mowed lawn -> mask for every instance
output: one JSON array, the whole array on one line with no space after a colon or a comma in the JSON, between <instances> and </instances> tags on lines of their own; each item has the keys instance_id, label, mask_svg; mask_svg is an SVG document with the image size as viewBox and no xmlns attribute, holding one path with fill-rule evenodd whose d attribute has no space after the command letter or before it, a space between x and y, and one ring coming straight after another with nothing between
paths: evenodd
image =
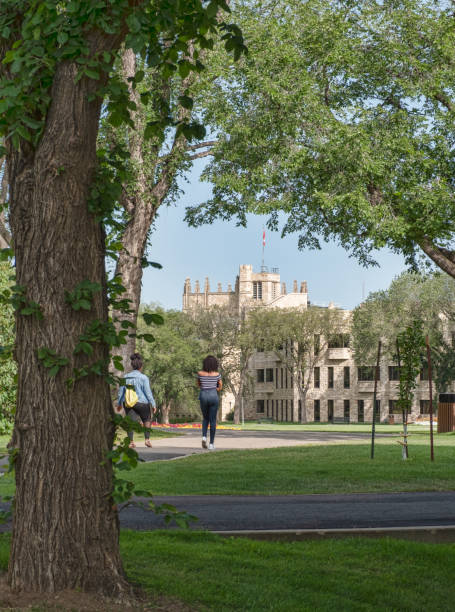
<instances>
[{"instance_id":1,"label":"mowed lawn","mask_svg":"<svg viewBox=\"0 0 455 612\"><path fill-rule=\"evenodd\" d=\"M429 544L389 539L374 540L361 538L357 539L296 542L268 542L237 538L224 538L205 532L142 532L122 531L120 541L122 557L129 579L142 587L151 598L162 595L184 602L194 610L303 612L310 611L379 611L405 610L420 612L452 610L455 599L455 582L452 577L455 564L455 544ZM0 534L0 571L7 570L9 534Z\"/></svg>"},{"instance_id":2,"label":"mowed lawn","mask_svg":"<svg viewBox=\"0 0 455 612\"><path fill-rule=\"evenodd\" d=\"M370 460L370 444L362 443L301 446L247 451L226 451L201 454L177 460L140 464L132 476L139 488L149 488L157 495L217 494L256 495L374 492L455 490L455 434L443 434L437 437L435 445L435 461L431 462L427 435L416 435L409 449L410 457L406 462L401 459L401 448L394 439L379 439L375 448L375 458Z\"/></svg>"},{"instance_id":3,"label":"mowed lawn","mask_svg":"<svg viewBox=\"0 0 455 612\"><path fill-rule=\"evenodd\" d=\"M425 432L412 436L409 449L410 457L406 462L401 459L401 449L394 438L377 438L374 460L370 459L370 445L364 442L290 447L247 451L220 451L195 455L182 459L139 464L137 469L123 475L133 480L140 489L152 490L156 495L222 494L245 495L260 495L375 492L455 490L455 434L442 434L435 436L435 462L430 462L429 436ZM0 478L0 495L12 494L14 487L12 475L6 475Z\"/></svg>"}]
</instances>

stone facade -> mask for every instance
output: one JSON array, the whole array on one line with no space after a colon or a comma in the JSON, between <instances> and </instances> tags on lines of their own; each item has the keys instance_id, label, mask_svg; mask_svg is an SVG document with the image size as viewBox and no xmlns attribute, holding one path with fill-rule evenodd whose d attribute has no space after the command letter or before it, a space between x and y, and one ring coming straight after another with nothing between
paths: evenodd
<instances>
[{"instance_id":1,"label":"stone facade","mask_svg":"<svg viewBox=\"0 0 455 612\"><path fill-rule=\"evenodd\" d=\"M374 382L371 375L375 368L359 369L353 358L352 349L348 346L323 350L310 375L310 382L303 407L294 377L284 367L275 353L265 352L256 352L251 359L249 366L254 381L264 378L264 382L255 382L254 396L244 401L245 419L271 419L275 421L301 421L304 409L307 422L318 421L372 422ZM212 292L207 278L202 292L198 280L192 292L190 279L186 279L183 296L183 310L189 312L200 307L209 308L215 305L229 305L234 311L245 312L254 307L307 309L312 307L308 299L307 283L294 281L291 294L287 292L285 283L281 283L279 271L275 269L254 273L251 265L241 265L233 291L230 284L225 292L219 283L217 292ZM396 369L388 360L382 360L377 390L377 398L380 422L386 422L394 418L395 422L401 422L401 414L393 414L393 403L398 397L399 386ZM412 410L411 420L428 413L429 395L428 380L419 380ZM234 407L233 398L226 393L222 399L222 419ZM349 328L350 311L344 309L343 313ZM433 388L433 405L435 408L435 389ZM264 370L264 375L257 373Z\"/></svg>"}]
</instances>

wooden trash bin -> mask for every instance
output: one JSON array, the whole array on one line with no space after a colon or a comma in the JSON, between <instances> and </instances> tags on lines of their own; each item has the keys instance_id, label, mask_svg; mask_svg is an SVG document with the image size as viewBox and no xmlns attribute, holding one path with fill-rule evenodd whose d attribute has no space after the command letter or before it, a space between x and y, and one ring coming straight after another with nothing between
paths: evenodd
<instances>
[{"instance_id":1,"label":"wooden trash bin","mask_svg":"<svg viewBox=\"0 0 455 612\"><path fill-rule=\"evenodd\" d=\"M438 425L437 429L438 433L442 433L455 431L455 394L451 393L444 393L439 395L438 412Z\"/></svg>"}]
</instances>

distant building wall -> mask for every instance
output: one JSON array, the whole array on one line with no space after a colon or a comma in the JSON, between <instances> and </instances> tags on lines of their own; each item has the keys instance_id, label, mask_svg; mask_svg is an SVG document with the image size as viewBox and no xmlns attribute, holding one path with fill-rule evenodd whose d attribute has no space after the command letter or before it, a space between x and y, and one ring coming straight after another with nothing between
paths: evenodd
<instances>
[{"instance_id":1,"label":"distant building wall","mask_svg":"<svg viewBox=\"0 0 455 612\"><path fill-rule=\"evenodd\" d=\"M306 421L324 421L345 419L350 422L372 422L374 381L359 380L358 371L351 347L329 348L322 353L317 364L320 386L316 386L313 371L304 406L300 399L295 377L285 369L276 354L268 352L255 352L249 363L251 377L257 381L257 370L273 370L273 380L255 383L253 396L244 401L245 419L267 418L276 421L301 421L303 412ZM241 265L234 289L229 285L225 292L219 283L215 292L210 290L209 280L205 278L204 289L196 280L193 291L190 280L186 278L183 296L183 311L190 312L198 308L210 308L216 305L227 305L235 312L240 312L261 306L268 308L292 308L305 309L310 306L306 281L293 281L292 291L288 292L285 284L281 280L278 270L264 270L255 274L251 265ZM398 398L399 382L389 379L389 359L382 359L377 393L380 420L386 422L392 415L396 422L401 422L401 414L393 413L393 404ZM412 419L428 412L429 390L427 380L419 380L412 409ZM233 396L225 392L222 399L221 418L234 408ZM352 314L345 309L344 313L347 321ZM335 308L332 302L328 307Z\"/></svg>"}]
</instances>

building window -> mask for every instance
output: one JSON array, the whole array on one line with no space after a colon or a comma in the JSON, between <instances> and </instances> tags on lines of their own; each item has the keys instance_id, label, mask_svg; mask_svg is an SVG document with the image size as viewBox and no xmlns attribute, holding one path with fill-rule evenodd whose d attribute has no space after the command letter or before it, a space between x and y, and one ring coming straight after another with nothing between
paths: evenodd
<instances>
[{"instance_id":1,"label":"building window","mask_svg":"<svg viewBox=\"0 0 455 612\"><path fill-rule=\"evenodd\" d=\"M375 373L375 366L362 366L358 367L358 381L374 381ZM380 380L380 372L378 367L377 380Z\"/></svg>"},{"instance_id":2,"label":"building window","mask_svg":"<svg viewBox=\"0 0 455 612\"><path fill-rule=\"evenodd\" d=\"M376 423L380 423L380 417L381 405L381 401L380 399L376 399L375 417L375 421Z\"/></svg>"},{"instance_id":3,"label":"building window","mask_svg":"<svg viewBox=\"0 0 455 612\"><path fill-rule=\"evenodd\" d=\"M399 408L397 404L397 400L389 400L388 405L389 403L389 415L398 414L402 412L400 408Z\"/></svg>"},{"instance_id":4,"label":"building window","mask_svg":"<svg viewBox=\"0 0 455 612\"><path fill-rule=\"evenodd\" d=\"M320 400L318 399L319 400L314 400L314 421L316 422L320 422Z\"/></svg>"},{"instance_id":5,"label":"building window","mask_svg":"<svg viewBox=\"0 0 455 612\"><path fill-rule=\"evenodd\" d=\"M258 401L257 399L257 413L264 413L264 401L263 399L259 399Z\"/></svg>"},{"instance_id":6,"label":"building window","mask_svg":"<svg viewBox=\"0 0 455 612\"><path fill-rule=\"evenodd\" d=\"M333 422L334 412L334 400L332 399L331 399L327 400L328 422Z\"/></svg>"},{"instance_id":7,"label":"building window","mask_svg":"<svg viewBox=\"0 0 455 612\"><path fill-rule=\"evenodd\" d=\"M281 400L281 419L279 420L283 421L283 412L284 400Z\"/></svg>"},{"instance_id":8,"label":"building window","mask_svg":"<svg viewBox=\"0 0 455 612\"><path fill-rule=\"evenodd\" d=\"M266 371L266 382L273 382L273 368L267 368Z\"/></svg>"},{"instance_id":9,"label":"building window","mask_svg":"<svg viewBox=\"0 0 455 612\"><path fill-rule=\"evenodd\" d=\"M285 403L285 421L289 421L288 412L288 401L286 398Z\"/></svg>"},{"instance_id":10,"label":"building window","mask_svg":"<svg viewBox=\"0 0 455 612\"><path fill-rule=\"evenodd\" d=\"M298 419L300 423L302 419L302 403L300 399L298 401Z\"/></svg>"},{"instance_id":11,"label":"building window","mask_svg":"<svg viewBox=\"0 0 455 612\"><path fill-rule=\"evenodd\" d=\"M287 390L288 386L288 371L286 367L285 374L285 387Z\"/></svg>"},{"instance_id":12,"label":"building window","mask_svg":"<svg viewBox=\"0 0 455 612\"><path fill-rule=\"evenodd\" d=\"M358 412L357 419L359 423L363 423L364 421L364 400L358 400Z\"/></svg>"},{"instance_id":13,"label":"building window","mask_svg":"<svg viewBox=\"0 0 455 612\"><path fill-rule=\"evenodd\" d=\"M344 421L347 423L351 422L350 421L350 400L344 400Z\"/></svg>"},{"instance_id":14,"label":"building window","mask_svg":"<svg viewBox=\"0 0 455 612\"><path fill-rule=\"evenodd\" d=\"M349 366L345 366L344 369L344 387L345 389L349 389L350 387L350 368Z\"/></svg>"},{"instance_id":15,"label":"building window","mask_svg":"<svg viewBox=\"0 0 455 612\"><path fill-rule=\"evenodd\" d=\"M316 388L320 388L320 369L319 367L315 367L314 370L314 387Z\"/></svg>"},{"instance_id":16,"label":"building window","mask_svg":"<svg viewBox=\"0 0 455 612\"><path fill-rule=\"evenodd\" d=\"M395 366L388 366L388 373L389 381L399 381L399 370L398 366L393 365Z\"/></svg>"},{"instance_id":17,"label":"building window","mask_svg":"<svg viewBox=\"0 0 455 612\"><path fill-rule=\"evenodd\" d=\"M283 388L283 368L281 368L281 388Z\"/></svg>"},{"instance_id":18,"label":"building window","mask_svg":"<svg viewBox=\"0 0 455 612\"><path fill-rule=\"evenodd\" d=\"M253 299L257 299L261 300L262 298L262 282L260 281L253 281Z\"/></svg>"},{"instance_id":19,"label":"building window","mask_svg":"<svg viewBox=\"0 0 455 612\"><path fill-rule=\"evenodd\" d=\"M423 381L427 381L429 380L429 376L428 363L425 362L422 367L420 371L420 380Z\"/></svg>"},{"instance_id":20,"label":"building window","mask_svg":"<svg viewBox=\"0 0 455 612\"><path fill-rule=\"evenodd\" d=\"M431 413L430 412L430 401L428 400L420 400L420 414L422 415ZM434 407L434 402L433 404L433 409Z\"/></svg>"},{"instance_id":21,"label":"building window","mask_svg":"<svg viewBox=\"0 0 455 612\"><path fill-rule=\"evenodd\" d=\"M266 406L266 415L268 419L270 413L269 406L270 401L271 400L267 399Z\"/></svg>"},{"instance_id":22,"label":"building window","mask_svg":"<svg viewBox=\"0 0 455 612\"><path fill-rule=\"evenodd\" d=\"M279 381L278 374L278 368L276 368L275 371L275 379L276 387L278 390L278 379Z\"/></svg>"},{"instance_id":23,"label":"building window","mask_svg":"<svg viewBox=\"0 0 455 612\"><path fill-rule=\"evenodd\" d=\"M334 368L330 366L329 368L328 366L328 388L333 388L334 386Z\"/></svg>"},{"instance_id":24,"label":"building window","mask_svg":"<svg viewBox=\"0 0 455 612\"><path fill-rule=\"evenodd\" d=\"M328 348L348 348L350 343L350 334L345 334L339 333L337 334L333 334L329 336L328 343Z\"/></svg>"},{"instance_id":25,"label":"building window","mask_svg":"<svg viewBox=\"0 0 455 612\"><path fill-rule=\"evenodd\" d=\"M257 382L259 383L263 383L265 379L264 378L264 369L257 369Z\"/></svg>"},{"instance_id":26,"label":"building window","mask_svg":"<svg viewBox=\"0 0 455 612\"><path fill-rule=\"evenodd\" d=\"M290 421L293 422L294 418L294 401L292 400L290 400Z\"/></svg>"}]
</instances>

